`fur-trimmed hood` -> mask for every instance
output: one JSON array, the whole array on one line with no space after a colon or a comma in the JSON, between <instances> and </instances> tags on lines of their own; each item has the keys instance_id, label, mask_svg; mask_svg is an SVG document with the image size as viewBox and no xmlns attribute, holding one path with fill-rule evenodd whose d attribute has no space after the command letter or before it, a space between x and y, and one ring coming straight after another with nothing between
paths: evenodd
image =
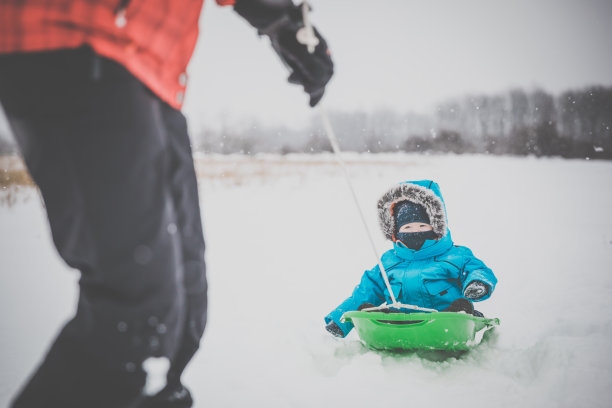
<instances>
[{"instance_id":1,"label":"fur-trimmed hood","mask_svg":"<svg viewBox=\"0 0 612 408\"><path fill-rule=\"evenodd\" d=\"M378 210L379 222L384 235L389 240L394 241L394 230L395 232L394 218L392 213L393 207L396 203L406 200L422 205L425 209L430 219L433 230L439 239L446 235L448 231L447 217L444 203L438 184L430 180L422 180L420 181L410 181L401 183L393 187L384 194L378 201Z\"/></svg>"}]
</instances>

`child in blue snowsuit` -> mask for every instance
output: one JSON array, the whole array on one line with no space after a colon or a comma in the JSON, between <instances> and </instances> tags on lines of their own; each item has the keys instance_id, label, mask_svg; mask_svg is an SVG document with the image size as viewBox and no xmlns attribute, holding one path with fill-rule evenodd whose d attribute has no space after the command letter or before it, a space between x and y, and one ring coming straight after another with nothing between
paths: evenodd
<instances>
[{"instance_id":1,"label":"child in blue snowsuit","mask_svg":"<svg viewBox=\"0 0 612 408\"><path fill-rule=\"evenodd\" d=\"M378 203L379 221L385 237L393 242L394 248L384 253L381 262L387 273L392 291L398 302L437 310L454 310L451 306L458 299L468 299L472 301L481 301L490 297L497 282L493 272L466 247L455 246L448 229L445 205L438 184L429 180L403 182L393 187L381 197ZM364 273L360 283L355 288L351 296L325 317L326 329L336 337L345 337L353 327L352 323L339 321L345 312L357 310L364 304L379 305L392 302L379 268L376 267Z\"/></svg>"}]
</instances>

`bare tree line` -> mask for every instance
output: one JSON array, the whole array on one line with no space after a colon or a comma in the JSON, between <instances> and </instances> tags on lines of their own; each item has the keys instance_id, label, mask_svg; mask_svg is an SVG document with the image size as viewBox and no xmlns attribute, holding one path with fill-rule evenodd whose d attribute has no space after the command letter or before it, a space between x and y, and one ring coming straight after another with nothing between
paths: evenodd
<instances>
[{"instance_id":1,"label":"bare tree line","mask_svg":"<svg viewBox=\"0 0 612 408\"><path fill-rule=\"evenodd\" d=\"M329 112L342 148L347 151L364 152L413 152L472 153L506 155L558 156L567 158L612 159L612 87L594 86L583 89L568 91L556 96L542 90L527 91L519 89L492 95L474 95L448 100L440 104L430 116L411 113L400 113L384 109L368 112ZM256 123L224 123L220 129L204 128L194 134L193 140L194 150L207 153L241 154L273 153L277 154L322 152L331 150L318 117L313 117L309 124L300 129L266 126ZM17 151L13 141L6 136L0 135L0 153L12 153Z\"/></svg>"},{"instance_id":2,"label":"bare tree line","mask_svg":"<svg viewBox=\"0 0 612 408\"><path fill-rule=\"evenodd\" d=\"M331 112L330 116L344 150L360 152L439 152L550 156L573 158L589 158L612 159L612 87L593 86L585 89L568 91L556 96L541 90L528 91L517 89L500 94L467 96L440 103L432 115L422 115L381 110L370 112ZM211 153L240 153L244 154L267 153L311 153L331 150L318 118L314 118L304 129L292 130L281 127L265 127L254 123L247 126L237 127L230 124L219 130L204 129L194 137L195 150Z\"/></svg>"}]
</instances>

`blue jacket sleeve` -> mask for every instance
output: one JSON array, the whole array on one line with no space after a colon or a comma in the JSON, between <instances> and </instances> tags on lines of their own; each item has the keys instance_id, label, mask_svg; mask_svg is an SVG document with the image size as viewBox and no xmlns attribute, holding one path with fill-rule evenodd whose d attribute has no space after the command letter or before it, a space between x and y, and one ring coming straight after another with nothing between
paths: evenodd
<instances>
[{"instance_id":1,"label":"blue jacket sleeve","mask_svg":"<svg viewBox=\"0 0 612 408\"><path fill-rule=\"evenodd\" d=\"M485 265L483 261L475 257L470 249L465 247L461 247L464 252L465 263L463 269L462 276L462 293L465 289L472 281L481 281L489 286L489 291L485 296L473 301L482 301L488 299L493 292L497 283L497 279L492 270Z\"/></svg>"},{"instance_id":2,"label":"blue jacket sleeve","mask_svg":"<svg viewBox=\"0 0 612 408\"><path fill-rule=\"evenodd\" d=\"M346 312L356 310L364 303L370 303L377 305L384 303L385 299L383 290L384 286L379 267L378 266L365 272L359 284L354 289L352 295L343 302L325 317L325 323L328 324L333 321L340 327L345 337L351 331L354 326L351 322L340 323L341 316Z\"/></svg>"}]
</instances>

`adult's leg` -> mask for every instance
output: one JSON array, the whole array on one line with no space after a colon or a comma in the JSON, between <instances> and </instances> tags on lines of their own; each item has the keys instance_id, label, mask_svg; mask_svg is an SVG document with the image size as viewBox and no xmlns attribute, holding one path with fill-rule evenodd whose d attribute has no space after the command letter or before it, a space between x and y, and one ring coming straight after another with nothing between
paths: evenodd
<instances>
[{"instance_id":1,"label":"adult's leg","mask_svg":"<svg viewBox=\"0 0 612 408\"><path fill-rule=\"evenodd\" d=\"M206 325L207 305L207 286L205 270L204 250L205 248L199 204L197 179L194 168L192 152L185 118L180 112L165 105L162 111L165 125L169 136L170 170L171 180L170 184L176 213L176 226L171 226L171 230L176 232L180 237L184 277L184 287L186 299L186 318L183 330L182 341L168 373L167 387L157 395L144 401L140 408L183 408L192 406L191 395L181 382L181 376L186 366L197 350Z\"/></svg>"},{"instance_id":2,"label":"adult's leg","mask_svg":"<svg viewBox=\"0 0 612 408\"><path fill-rule=\"evenodd\" d=\"M88 48L35 54L17 54L0 57L0 97L31 174L40 188L47 210L54 242L62 258L70 265L81 270L80 293L76 315L62 330L39 368L15 400L13 407L132 407L140 402L147 378L142 363L151 357L166 357L173 361L182 338L185 316L182 261L180 237L172 231L177 219L169 175L168 136L163 125L162 102L119 65L111 61L97 57Z\"/></svg>"},{"instance_id":3,"label":"adult's leg","mask_svg":"<svg viewBox=\"0 0 612 408\"><path fill-rule=\"evenodd\" d=\"M169 375L180 375L189 361L197 350L205 328L207 312L207 286L204 253L205 248L199 202L197 179L193 162L193 157L187 130L186 120L180 112L166 106L163 111L169 137L169 143L171 154L170 166L172 179L171 184L173 200L177 216L178 230L180 234L184 276L184 287L186 295L187 313L184 337Z\"/></svg>"}]
</instances>

